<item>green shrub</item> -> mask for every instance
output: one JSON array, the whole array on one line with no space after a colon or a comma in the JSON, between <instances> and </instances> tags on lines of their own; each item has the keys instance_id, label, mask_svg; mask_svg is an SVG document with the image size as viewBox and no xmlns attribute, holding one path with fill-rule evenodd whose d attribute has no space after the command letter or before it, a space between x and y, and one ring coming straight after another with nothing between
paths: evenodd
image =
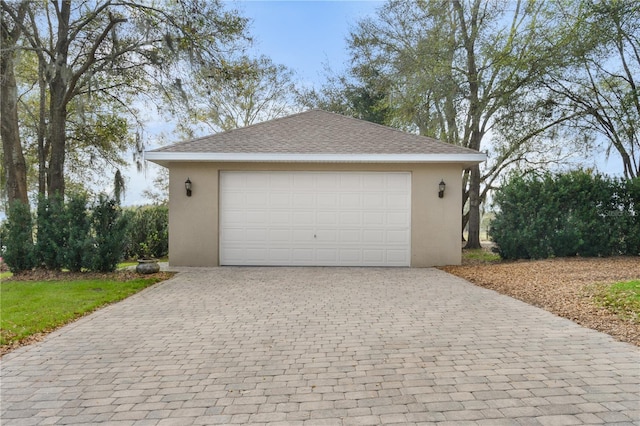
<instances>
[{"instance_id":1,"label":"green shrub","mask_svg":"<svg viewBox=\"0 0 640 426\"><path fill-rule=\"evenodd\" d=\"M35 266L33 254L34 248L32 234L33 230L32 219L29 205L15 200L8 208L8 214L5 226L5 230L1 245L3 249L3 259L11 271L14 273L30 270Z\"/></svg>"},{"instance_id":2,"label":"green shrub","mask_svg":"<svg viewBox=\"0 0 640 426\"><path fill-rule=\"evenodd\" d=\"M67 242L68 224L68 220L63 199L58 196L46 197L42 196L38 198L37 215L37 228L35 248L35 256L36 266L42 266L48 269L54 270L58 270L62 269L64 262L64 253Z\"/></svg>"},{"instance_id":3,"label":"green shrub","mask_svg":"<svg viewBox=\"0 0 640 426\"><path fill-rule=\"evenodd\" d=\"M88 266L92 247L90 238L91 234L91 224L87 209L87 195L79 194L72 195L67 203L66 210L68 220L67 229L68 229L67 242L63 255L64 262L64 267L75 273Z\"/></svg>"},{"instance_id":4,"label":"green shrub","mask_svg":"<svg viewBox=\"0 0 640 426\"><path fill-rule=\"evenodd\" d=\"M145 258L149 257L160 258L168 255L168 207L161 205L156 206L147 206L139 207L134 210L126 211L129 218L126 258Z\"/></svg>"},{"instance_id":5,"label":"green shrub","mask_svg":"<svg viewBox=\"0 0 640 426\"><path fill-rule=\"evenodd\" d=\"M626 181L594 175L581 170L564 174L522 177L515 176L495 194L494 201L498 211L491 225L490 236L497 245L497 250L501 257L508 259L560 257L575 256L606 256L622 254L637 255L640 250L640 188L639 179Z\"/></svg>"},{"instance_id":6,"label":"green shrub","mask_svg":"<svg viewBox=\"0 0 640 426\"><path fill-rule=\"evenodd\" d=\"M91 218L94 233L93 248L89 265L91 270L103 272L110 272L115 270L118 264L123 258L125 243L125 238L127 225L126 220L117 201L109 198L101 194L93 207Z\"/></svg>"}]
</instances>

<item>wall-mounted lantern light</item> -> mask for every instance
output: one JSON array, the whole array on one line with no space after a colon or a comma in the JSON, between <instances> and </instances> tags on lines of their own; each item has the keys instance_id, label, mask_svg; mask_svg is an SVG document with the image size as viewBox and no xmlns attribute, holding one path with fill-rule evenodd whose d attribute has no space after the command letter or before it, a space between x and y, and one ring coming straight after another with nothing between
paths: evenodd
<instances>
[{"instance_id":1,"label":"wall-mounted lantern light","mask_svg":"<svg viewBox=\"0 0 640 426\"><path fill-rule=\"evenodd\" d=\"M192 183L189 177L185 182L186 195L189 197L192 195Z\"/></svg>"},{"instance_id":2,"label":"wall-mounted lantern light","mask_svg":"<svg viewBox=\"0 0 640 426\"><path fill-rule=\"evenodd\" d=\"M444 193L446 186L445 182L442 179L441 182L439 184L439 190L438 194L439 198L443 198L444 194Z\"/></svg>"}]
</instances>

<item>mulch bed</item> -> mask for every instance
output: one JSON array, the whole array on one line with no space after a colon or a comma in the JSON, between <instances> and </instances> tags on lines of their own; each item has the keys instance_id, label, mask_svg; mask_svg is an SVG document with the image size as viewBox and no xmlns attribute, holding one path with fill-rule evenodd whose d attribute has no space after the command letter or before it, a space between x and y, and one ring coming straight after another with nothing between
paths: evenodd
<instances>
[{"instance_id":1,"label":"mulch bed","mask_svg":"<svg viewBox=\"0 0 640 426\"><path fill-rule=\"evenodd\" d=\"M35 269L35 270L23 272L15 274L11 277L4 280L5 282L18 281L62 281L95 280L106 280L119 281L123 282L141 278L152 278L157 277L163 280L170 278L175 273L161 272L144 275L136 273L135 270L121 270L114 272L105 273L101 272L78 272L56 271L41 269Z\"/></svg>"},{"instance_id":2,"label":"mulch bed","mask_svg":"<svg viewBox=\"0 0 640 426\"><path fill-rule=\"evenodd\" d=\"M624 281L640 279L640 257L615 257L610 258L567 258L532 261L504 262L485 264L480 263L442 267L441 269L483 287L488 288L536 306L573 321L583 326L609 334L619 340L640 346L640 323L629 319L624 319L603 307L595 300L603 285Z\"/></svg>"}]
</instances>

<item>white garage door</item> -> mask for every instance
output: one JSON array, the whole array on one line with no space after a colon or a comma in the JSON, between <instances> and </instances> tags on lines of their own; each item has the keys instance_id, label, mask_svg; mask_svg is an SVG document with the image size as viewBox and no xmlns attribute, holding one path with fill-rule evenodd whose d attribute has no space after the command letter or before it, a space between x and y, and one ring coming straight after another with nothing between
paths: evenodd
<instances>
[{"instance_id":1,"label":"white garage door","mask_svg":"<svg viewBox=\"0 0 640 426\"><path fill-rule=\"evenodd\" d=\"M220 172L220 264L226 265L375 266L410 266L411 188L411 173L351 172Z\"/></svg>"}]
</instances>

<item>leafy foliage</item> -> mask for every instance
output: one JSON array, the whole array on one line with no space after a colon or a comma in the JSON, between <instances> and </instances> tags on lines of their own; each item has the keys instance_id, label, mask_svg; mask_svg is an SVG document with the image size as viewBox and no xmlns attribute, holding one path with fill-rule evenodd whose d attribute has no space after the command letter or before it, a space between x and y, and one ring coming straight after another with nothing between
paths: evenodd
<instances>
[{"instance_id":1,"label":"leafy foliage","mask_svg":"<svg viewBox=\"0 0 640 426\"><path fill-rule=\"evenodd\" d=\"M640 176L640 98L639 84L640 64L640 3L621 0L601 2L571 0L559 3L557 24L549 36L554 39L557 46L565 46L566 58L570 61L567 67L557 69L545 77L544 84L553 95L556 112L573 116L569 124L573 127L573 131L598 135L605 145L607 156L612 152L618 155L622 163L622 170L625 177L632 178Z\"/></svg>"},{"instance_id":2,"label":"leafy foliage","mask_svg":"<svg viewBox=\"0 0 640 426\"><path fill-rule=\"evenodd\" d=\"M39 194L64 194L68 183L89 181L97 176L95 171L125 164L124 153L131 148L138 164L143 147L141 132L143 113L135 105L154 103L160 111L170 111L172 104L188 93L180 90L181 81L189 81L204 68L224 72L230 55L241 50L249 40L246 32L247 20L218 0L193 0L127 1L100 0L89 2L60 2L4 1L0 3L2 19L0 67L2 74L1 82L3 147L8 155L2 158L9 185L8 198L27 201L27 192L37 183Z\"/></svg>"},{"instance_id":3,"label":"leafy foliage","mask_svg":"<svg viewBox=\"0 0 640 426\"><path fill-rule=\"evenodd\" d=\"M64 266L72 272L76 272L87 266L88 259L88 255L91 251L91 242L90 238L91 228L91 224L87 209L87 199L85 195L81 194L74 194L70 199L66 207L67 215L69 219L68 226L67 246L64 252Z\"/></svg>"},{"instance_id":4,"label":"leafy foliage","mask_svg":"<svg viewBox=\"0 0 640 426\"><path fill-rule=\"evenodd\" d=\"M537 165L561 162L579 150L573 148L574 136L564 139L567 143L559 144L553 133L569 116L551 114L547 100L548 94L541 86L542 78L552 71L566 68L565 51L546 35L555 25L555 2L521 1L514 8L509 1L453 0L444 2L407 0L385 1L374 16L359 21L352 31L348 40L351 62L346 76L335 79L320 92L318 103L367 119L382 120L386 124L489 154L483 169L473 166L463 172L463 229L468 225L467 248L480 248L480 206L503 172L518 167L528 169Z\"/></svg>"},{"instance_id":5,"label":"leafy foliage","mask_svg":"<svg viewBox=\"0 0 640 426\"><path fill-rule=\"evenodd\" d=\"M502 258L509 259L561 257L580 255L590 257L624 254L631 255L640 255L640 201L639 180L619 180L591 174L583 171L576 171L564 174L522 177L515 176L495 194L495 204L498 209L489 233L498 246L498 252Z\"/></svg>"},{"instance_id":6,"label":"leafy foliage","mask_svg":"<svg viewBox=\"0 0 640 426\"><path fill-rule=\"evenodd\" d=\"M75 272L85 269L104 272L113 271L123 256L126 243L127 218L123 216L122 211L117 201L101 194L90 211L87 207L87 196L83 194L73 194L66 204L60 197L40 198L37 213L37 230L35 242L32 237L34 230L28 206L18 202L13 203L2 233L3 258L13 273L40 267L51 270L60 270L65 268Z\"/></svg>"},{"instance_id":7,"label":"leafy foliage","mask_svg":"<svg viewBox=\"0 0 640 426\"><path fill-rule=\"evenodd\" d=\"M65 206L62 198L56 195L51 197L39 196L37 211L37 231L35 249L35 257L37 260L37 266L43 266L48 269L54 270L58 270L63 267L64 259L64 252L67 242L68 220L65 210Z\"/></svg>"},{"instance_id":8,"label":"leafy foliage","mask_svg":"<svg viewBox=\"0 0 640 426\"><path fill-rule=\"evenodd\" d=\"M128 219L128 233L127 240L128 244L125 253L125 258L160 258L168 255L168 207L163 205L141 207L125 212Z\"/></svg>"},{"instance_id":9,"label":"leafy foliage","mask_svg":"<svg viewBox=\"0 0 640 426\"><path fill-rule=\"evenodd\" d=\"M32 269L34 265L34 249L32 235L32 219L30 210L28 205L19 201L14 201L9 207L5 229L2 235L2 240L1 244L3 251L3 259L13 273Z\"/></svg>"},{"instance_id":10,"label":"leafy foliage","mask_svg":"<svg viewBox=\"0 0 640 426\"><path fill-rule=\"evenodd\" d=\"M126 217L124 217L117 201L101 194L94 205L91 218L94 232L93 241L93 252L89 264L91 269L95 271L110 272L115 270L119 261L123 258L127 225Z\"/></svg>"}]
</instances>

